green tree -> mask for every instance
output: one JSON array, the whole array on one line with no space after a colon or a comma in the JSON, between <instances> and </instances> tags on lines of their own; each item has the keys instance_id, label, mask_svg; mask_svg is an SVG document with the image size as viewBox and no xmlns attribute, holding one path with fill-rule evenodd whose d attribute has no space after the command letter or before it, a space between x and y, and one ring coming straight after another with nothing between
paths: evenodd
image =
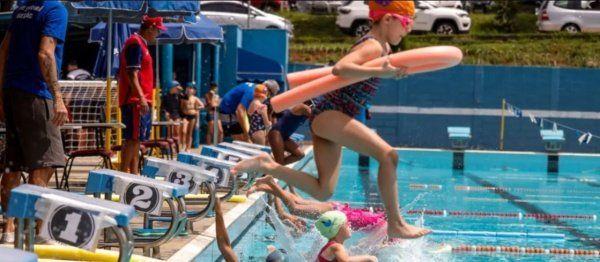
<instances>
[{"instance_id":1,"label":"green tree","mask_svg":"<svg viewBox=\"0 0 600 262\"><path fill-rule=\"evenodd\" d=\"M495 21L494 23L498 31L502 32L511 33L516 32L518 27L517 20L517 15L519 11L519 1L511 0L496 0L495 2L496 4L493 9L495 16Z\"/></svg>"}]
</instances>

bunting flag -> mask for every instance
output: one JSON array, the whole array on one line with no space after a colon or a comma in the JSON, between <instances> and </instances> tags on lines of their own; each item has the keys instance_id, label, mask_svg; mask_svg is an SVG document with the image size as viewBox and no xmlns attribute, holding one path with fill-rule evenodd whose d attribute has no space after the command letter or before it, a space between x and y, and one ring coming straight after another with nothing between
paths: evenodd
<instances>
[{"instance_id":1,"label":"bunting flag","mask_svg":"<svg viewBox=\"0 0 600 262\"><path fill-rule=\"evenodd\" d=\"M531 113L526 113L531 123L538 125L543 130L545 122L552 123L552 131L557 131L559 126L562 128L570 130L575 132L577 136L579 144L589 144L594 136L591 132L585 132L578 129L574 128L561 124L557 122L542 118L541 117L537 118ZM506 109L509 113L518 118L523 118L523 110L507 102L506 105Z\"/></svg>"},{"instance_id":2,"label":"bunting flag","mask_svg":"<svg viewBox=\"0 0 600 262\"><path fill-rule=\"evenodd\" d=\"M533 115L529 113L528 115L530 119L531 123L536 124L537 124L537 120L536 119Z\"/></svg>"},{"instance_id":3,"label":"bunting flag","mask_svg":"<svg viewBox=\"0 0 600 262\"><path fill-rule=\"evenodd\" d=\"M585 133L581 135L579 134L581 133L577 132L579 137L578 140L579 144L581 144L585 142L587 138L587 135L589 134Z\"/></svg>"}]
</instances>

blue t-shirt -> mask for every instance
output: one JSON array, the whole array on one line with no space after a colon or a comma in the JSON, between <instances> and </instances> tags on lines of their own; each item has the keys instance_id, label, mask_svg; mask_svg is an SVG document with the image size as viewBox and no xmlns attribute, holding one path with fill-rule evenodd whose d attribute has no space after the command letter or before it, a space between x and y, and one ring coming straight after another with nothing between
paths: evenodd
<instances>
[{"instance_id":1,"label":"blue t-shirt","mask_svg":"<svg viewBox=\"0 0 600 262\"><path fill-rule=\"evenodd\" d=\"M38 54L42 36L50 36L57 40L55 51L56 66L58 71L56 75L60 75L60 70L62 63L62 58L66 32L67 28L67 10L59 1L49 1L33 0L27 1L16 9L13 13L11 23L9 29L11 36L7 61L6 66L4 87L19 89L47 99L52 99L52 96L45 81L40 68L38 60Z\"/></svg>"},{"instance_id":2,"label":"blue t-shirt","mask_svg":"<svg viewBox=\"0 0 600 262\"><path fill-rule=\"evenodd\" d=\"M253 99L255 84L253 83L242 83L232 89L223 96L220 107L220 112L224 114L234 114L237 108L237 106L241 103L247 110Z\"/></svg>"}]
</instances>

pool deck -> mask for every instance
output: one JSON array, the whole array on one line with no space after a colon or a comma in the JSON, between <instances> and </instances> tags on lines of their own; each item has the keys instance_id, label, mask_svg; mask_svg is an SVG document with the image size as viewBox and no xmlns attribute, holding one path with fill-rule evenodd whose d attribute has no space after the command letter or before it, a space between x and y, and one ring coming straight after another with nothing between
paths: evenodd
<instances>
[{"instance_id":1,"label":"pool deck","mask_svg":"<svg viewBox=\"0 0 600 262\"><path fill-rule=\"evenodd\" d=\"M185 236L179 236L160 246L160 252L152 259L148 259L148 261L174 261L178 262L189 261L193 258L199 255L210 247L216 247L216 241L215 221L214 217L206 217L193 223L193 227L194 231ZM235 240L251 222L256 214L262 210L258 210L256 202L264 196L264 193L258 192L248 197L246 201L241 203L225 202L222 205L224 213L224 220L230 234L230 240ZM69 181L70 187L72 192L83 192L87 179L87 173L91 170L98 168L101 163L100 159L93 158L77 158L76 165L72 171ZM138 216L131 221L132 228L141 228L143 223L142 216ZM134 255L142 255L142 249L137 247L134 251ZM55 188L54 178L52 178L49 184L49 188ZM165 227L169 224L156 223L157 227ZM240 188L239 195L245 195L245 191ZM194 149L191 153L200 153L200 149ZM63 176L60 169L59 178ZM118 252L117 248L112 248L113 251ZM232 230L232 225L237 228ZM44 261L54 261L45 259ZM64 260L55 260L58 261L66 261Z\"/></svg>"}]
</instances>

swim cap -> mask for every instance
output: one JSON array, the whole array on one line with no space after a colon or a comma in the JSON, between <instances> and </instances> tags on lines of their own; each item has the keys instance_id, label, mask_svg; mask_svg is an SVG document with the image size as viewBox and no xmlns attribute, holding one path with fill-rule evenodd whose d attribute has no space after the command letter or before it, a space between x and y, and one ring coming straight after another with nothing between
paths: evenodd
<instances>
[{"instance_id":1,"label":"swim cap","mask_svg":"<svg viewBox=\"0 0 600 262\"><path fill-rule=\"evenodd\" d=\"M318 230L325 238L330 239L334 238L338 233L341 227L344 226L347 221L345 214L339 211L328 211L321 215L316 222L316 227Z\"/></svg>"},{"instance_id":2,"label":"swim cap","mask_svg":"<svg viewBox=\"0 0 600 262\"><path fill-rule=\"evenodd\" d=\"M405 16L411 18L412 18L415 12L414 1L410 0L400 0L402 1L394 0L373 0L369 2L369 16L373 21L377 21L381 19L385 14L391 14L397 17Z\"/></svg>"},{"instance_id":3,"label":"swim cap","mask_svg":"<svg viewBox=\"0 0 600 262\"><path fill-rule=\"evenodd\" d=\"M257 84L255 87L254 92L254 97L262 97L266 98L268 93L267 88L266 86L261 84Z\"/></svg>"}]
</instances>

